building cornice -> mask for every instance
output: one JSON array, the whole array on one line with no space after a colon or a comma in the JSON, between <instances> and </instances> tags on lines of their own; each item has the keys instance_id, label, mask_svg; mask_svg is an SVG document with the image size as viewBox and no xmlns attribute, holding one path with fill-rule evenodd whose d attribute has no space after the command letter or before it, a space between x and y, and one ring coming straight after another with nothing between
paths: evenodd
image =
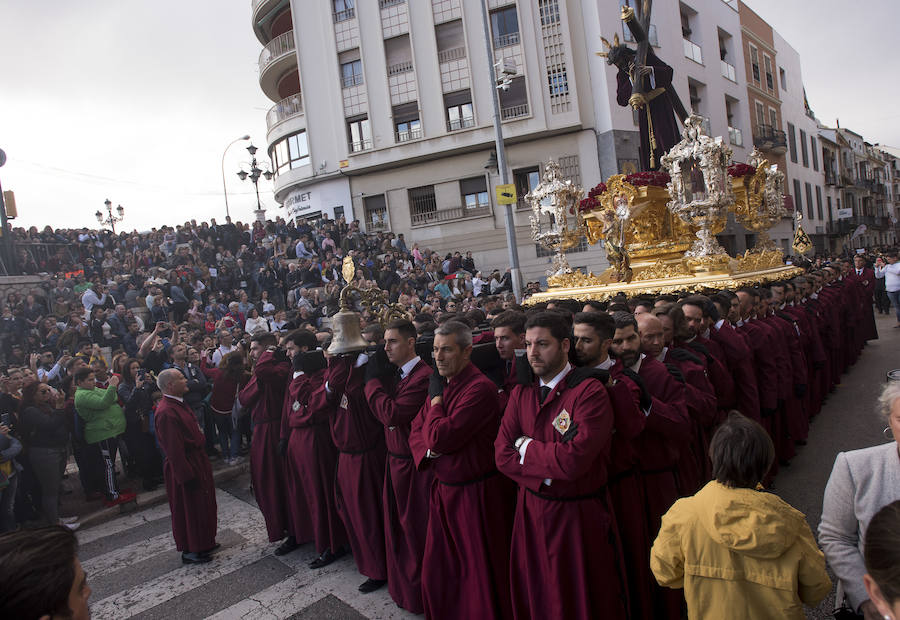
<instances>
[{"instance_id":1,"label":"building cornice","mask_svg":"<svg viewBox=\"0 0 900 620\"><path fill-rule=\"evenodd\" d=\"M781 100L770 93L758 87L751 83L748 83L748 90L752 93L768 100L768 101L778 105L780 108Z\"/></svg>"},{"instance_id":2,"label":"building cornice","mask_svg":"<svg viewBox=\"0 0 900 620\"><path fill-rule=\"evenodd\" d=\"M745 26L741 26L742 35L744 34L753 40L757 47L761 48L768 52L774 57L776 54L776 50L767 42L761 39L756 33L749 29Z\"/></svg>"}]
</instances>

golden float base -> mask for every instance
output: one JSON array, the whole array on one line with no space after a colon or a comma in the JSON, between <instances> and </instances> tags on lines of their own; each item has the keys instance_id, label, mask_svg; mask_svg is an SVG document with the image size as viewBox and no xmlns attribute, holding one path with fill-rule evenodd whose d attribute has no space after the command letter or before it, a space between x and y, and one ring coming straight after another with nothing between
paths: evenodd
<instances>
[{"instance_id":1,"label":"golden float base","mask_svg":"<svg viewBox=\"0 0 900 620\"><path fill-rule=\"evenodd\" d=\"M699 293L720 289L732 289L769 283L794 277L802 274L803 270L795 267L784 265L781 250L750 251L735 258L725 255L696 259L688 257L660 258L653 264L640 266L640 270L635 269L631 282L615 282L611 268L599 276L575 272L548 278L549 290L531 296L525 303L529 305L556 299L566 299L606 301L620 293L629 296L671 294L680 292Z\"/></svg>"}]
</instances>

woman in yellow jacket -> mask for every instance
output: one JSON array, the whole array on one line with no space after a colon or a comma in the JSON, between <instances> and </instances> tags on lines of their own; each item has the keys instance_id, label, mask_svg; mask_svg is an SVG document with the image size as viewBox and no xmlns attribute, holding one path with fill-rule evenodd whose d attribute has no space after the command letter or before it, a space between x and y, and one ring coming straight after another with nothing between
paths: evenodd
<instances>
[{"instance_id":1,"label":"woman in yellow jacket","mask_svg":"<svg viewBox=\"0 0 900 620\"><path fill-rule=\"evenodd\" d=\"M693 496L678 500L663 517L660 531L651 550L651 569L661 586L684 589L690 619L712 618L719 619L804 618L803 604L816 605L831 591L831 582L826 572L824 556L818 547L804 515L773 494L760 491L759 483L771 466L774 456L773 444L765 430L757 423L735 412L717 429L710 444L713 480Z\"/></svg>"}]
</instances>

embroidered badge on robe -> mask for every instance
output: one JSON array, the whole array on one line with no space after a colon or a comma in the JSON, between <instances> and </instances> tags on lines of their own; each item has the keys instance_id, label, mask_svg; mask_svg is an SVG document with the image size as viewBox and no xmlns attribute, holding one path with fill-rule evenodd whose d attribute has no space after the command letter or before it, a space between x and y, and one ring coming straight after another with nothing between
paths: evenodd
<instances>
[{"instance_id":1,"label":"embroidered badge on robe","mask_svg":"<svg viewBox=\"0 0 900 620\"><path fill-rule=\"evenodd\" d=\"M557 417L553 420L552 424L555 429L561 434L565 434L569 429L571 422L570 415L564 408Z\"/></svg>"},{"instance_id":2,"label":"embroidered badge on robe","mask_svg":"<svg viewBox=\"0 0 900 620\"><path fill-rule=\"evenodd\" d=\"M294 412L298 411L301 407L300 403L299 402L295 400L292 405L292 409Z\"/></svg>"},{"instance_id":3,"label":"embroidered badge on robe","mask_svg":"<svg viewBox=\"0 0 900 620\"><path fill-rule=\"evenodd\" d=\"M344 409L348 409L348 399L346 394L343 394L340 403L340 408Z\"/></svg>"}]
</instances>

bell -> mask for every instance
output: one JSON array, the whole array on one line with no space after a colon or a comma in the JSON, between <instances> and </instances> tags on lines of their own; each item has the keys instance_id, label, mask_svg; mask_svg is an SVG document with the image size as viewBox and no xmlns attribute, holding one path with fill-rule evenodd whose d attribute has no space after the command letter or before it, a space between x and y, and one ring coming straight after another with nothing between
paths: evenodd
<instances>
[{"instance_id":1,"label":"bell","mask_svg":"<svg viewBox=\"0 0 900 620\"><path fill-rule=\"evenodd\" d=\"M335 355L365 350L369 344L362 336L360 316L357 312L346 309L342 309L332 317L332 342L328 349L329 354Z\"/></svg>"}]
</instances>

